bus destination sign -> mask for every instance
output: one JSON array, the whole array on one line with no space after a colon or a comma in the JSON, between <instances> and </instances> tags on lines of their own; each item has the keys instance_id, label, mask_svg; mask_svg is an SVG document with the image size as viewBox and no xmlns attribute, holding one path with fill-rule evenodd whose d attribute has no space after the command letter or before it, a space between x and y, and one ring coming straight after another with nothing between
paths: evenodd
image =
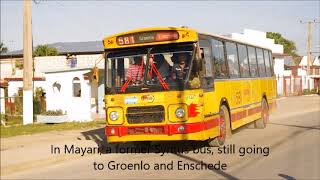
<instances>
[{"instance_id":1,"label":"bus destination sign","mask_svg":"<svg viewBox=\"0 0 320 180\"><path fill-rule=\"evenodd\" d=\"M151 32L136 33L117 37L117 44L121 46L122 45L128 45L146 43L156 42L167 41L175 40L179 39L179 35L177 31L153 31Z\"/></svg>"}]
</instances>

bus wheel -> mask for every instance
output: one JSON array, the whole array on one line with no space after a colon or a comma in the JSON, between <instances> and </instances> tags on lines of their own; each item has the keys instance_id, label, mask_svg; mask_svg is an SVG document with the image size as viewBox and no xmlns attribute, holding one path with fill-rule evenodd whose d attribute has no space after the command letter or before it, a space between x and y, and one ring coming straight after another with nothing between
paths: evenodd
<instances>
[{"instance_id":1,"label":"bus wheel","mask_svg":"<svg viewBox=\"0 0 320 180\"><path fill-rule=\"evenodd\" d=\"M219 122L220 134L219 136L214 138L215 139L209 139L208 142L209 146L214 147L218 146L222 146L225 142L225 140L231 136L230 118L228 108L224 105L223 104L220 108L219 114L220 114Z\"/></svg>"},{"instance_id":2,"label":"bus wheel","mask_svg":"<svg viewBox=\"0 0 320 180\"><path fill-rule=\"evenodd\" d=\"M261 105L261 118L255 121L255 127L259 129L262 129L266 127L269 120L269 109L267 103L265 99L263 99Z\"/></svg>"}]
</instances>

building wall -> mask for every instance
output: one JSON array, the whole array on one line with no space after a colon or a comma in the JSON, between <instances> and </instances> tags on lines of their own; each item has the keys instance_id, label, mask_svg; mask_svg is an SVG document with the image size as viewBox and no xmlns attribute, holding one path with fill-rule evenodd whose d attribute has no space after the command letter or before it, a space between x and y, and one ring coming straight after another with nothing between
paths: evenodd
<instances>
[{"instance_id":1,"label":"building wall","mask_svg":"<svg viewBox=\"0 0 320 180\"><path fill-rule=\"evenodd\" d=\"M23 88L23 81L21 80L19 81L9 81L8 84L8 95L9 97L13 97L15 94L19 94L18 93L19 88ZM41 87L41 88L45 89L46 85L46 82L44 81L34 81L34 91L37 87Z\"/></svg>"},{"instance_id":2,"label":"building wall","mask_svg":"<svg viewBox=\"0 0 320 180\"><path fill-rule=\"evenodd\" d=\"M306 68L302 69L303 68L298 68L298 76L301 76L302 78L302 89L314 89L314 79L307 75L307 73Z\"/></svg>"},{"instance_id":3,"label":"building wall","mask_svg":"<svg viewBox=\"0 0 320 180\"><path fill-rule=\"evenodd\" d=\"M273 53L283 53L283 46L278 44L275 44L273 39L266 38L266 32L263 32L255 30L248 29L244 29L243 33L233 33L231 34L232 38L240 41L251 43L251 44L260 46L271 49Z\"/></svg>"},{"instance_id":4,"label":"building wall","mask_svg":"<svg viewBox=\"0 0 320 180\"><path fill-rule=\"evenodd\" d=\"M66 56L48 56L44 57L35 57L35 73L39 74L44 75L43 72L58 70L65 69L71 69L69 70L75 69L70 66L70 64L68 60L67 62ZM93 68L97 62L97 68L103 69L104 67L104 59L102 54L96 54L94 55L77 55L76 57L77 61L76 68Z\"/></svg>"},{"instance_id":5,"label":"building wall","mask_svg":"<svg viewBox=\"0 0 320 180\"><path fill-rule=\"evenodd\" d=\"M92 120L91 115L91 87L89 81L84 79L83 74L87 73L91 70L83 70L81 71L64 72L48 73L45 74L46 80L46 90L47 106L47 110L56 110L60 109L68 115L68 121L88 121ZM73 97L73 79L76 77L80 79L81 91L81 97ZM61 86L60 92L56 87L52 87L55 82L59 83Z\"/></svg>"},{"instance_id":6,"label":"building wall","mask_svg":"<svg viewBox=\"0 0 320 180\"><path fill-rule=\"evenodd\" d=\"M69 65L71 64L67 62L66 56L57 56L35 57L34 60L34 66L35 68L34 77L45 77L45 76L50 78L49 82L43 81L34 81L34 86L44 88L49 95L49 98L47 97L46 101L48 105L49 109L53 110L57 108L62 108L66 111L70 111L72 120L91 120L91 113L86 113L82 116L74 115L74 109L78 106L67 107L74 102L80 102L86 104L80 108L83 109L87 106L88 110L82 110L88 112L92 111L97 112L93 108L98 109L99 114L102 116L104 115L104 106L103 102L104 92L104 83L100 84L99 88L94 88L87 91L85 96L80 98L73 99L70 93L64 94L66 95L65 99L68 99L67 103L64 103L64 98L60 97L58 100L51 96L50 97L50 93L52 88L48 87L47 83L51 83L52 78L50 75L46 76L44 72L61 70L68 71L73 71L74 69L87 68L92 68L96 66L100 69L104 69L104 58L102 54L95 54L91 55L76 55L77 63L74 68ZM0 63L1 75L1 79L8 78L23 78L23 71L15 67L15 62L17 61L22 62L22 58L14 59L1 59ZM18 89L23 87L23 81L9 81L8 89L8 93L9 97L14 95L18 93ZM98 107L91 107L91 97L86 94L92 91L97 100ZM59 75L59 73L56 73L58 79L59 79L65 84L66 79L64 79L64 75ZM83 89L90 85L88 81L86 86L83 82ZM65 85L65 88L70 88L70 85ZM1 107L1 111L5 108ZM71 76L71 74L65 73ZM88 99L84 99L86 96ZM59 102L62 105L58 105Z\"/></svg>"},{"instance_id":7,"label":"building wall","mask_svg":"<svg viewBox=\"0 0 320 180\"><path fill-rule=\"evenodd\" d=\"M0 88L0 106L1 112L0 110L1 114L3 114L5 113L5 105L4 92L4 88Z\"/></svg>"}]
</instances>

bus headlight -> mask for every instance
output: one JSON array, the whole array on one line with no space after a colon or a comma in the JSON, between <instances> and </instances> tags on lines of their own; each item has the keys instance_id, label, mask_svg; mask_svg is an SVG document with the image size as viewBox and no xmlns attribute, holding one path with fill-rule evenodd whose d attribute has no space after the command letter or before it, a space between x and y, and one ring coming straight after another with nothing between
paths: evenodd
<instances>
[{"instance_id":1,"label":"bus headlight","mask_svg":"<svg viewBox=\"0 0 320 180\"><path fill-rule=\"evenodd\" d=\"M115 121L119 119L119 115L118 112L114 111L113 111L111 112L110 112L109 116L112 121Z\"/></svg>"},{"instance_id":2,"label":"bus headlight","mask_svg":"<svg viewBox=\"0 0 320 180\"><path fill-rule=\"evenodd\" d=\"M185 110L182 108L177 108L175 112L176 117L181 118L183 118L185 115Z\"/></svg>"}]
</instances>

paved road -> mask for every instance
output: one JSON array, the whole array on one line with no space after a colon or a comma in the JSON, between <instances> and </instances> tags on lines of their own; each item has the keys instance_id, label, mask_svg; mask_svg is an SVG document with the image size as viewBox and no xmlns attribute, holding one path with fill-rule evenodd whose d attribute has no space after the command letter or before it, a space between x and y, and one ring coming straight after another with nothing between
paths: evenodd
<instances>
[{"instance_id":1,"label":"paved road","mask_svg":"<svg viewBox=\"0 0 320 180\"><path fill-rule=\"evenodd\" d=\"M234 133L227 145L235 145L235 154L219 154L219 148L206 148L203 143L191 142L167 143L154 143L149 153L126 154L105 152L109 149L104 147L104 153L86 154L82 156L78 154L70 155L63 152L63 146L87 147L108 146L103 139L103 129L61 132L55 132L1 139L1 179L21 178L44 179L63 179L93 179L120 178L124 179L135 178L158 178L210 179L320 179L320 96L304 96L285 98L278 100L278 109L270 118L270 122L266 129L260 129L242 128ZM111 161L124 164L137 163L150 164L150 170L110 170L107 165ZM201 163L202 160L202 166L195 167L207 167L210 163L214 165L220 161L220 169L222 162L226 164L226 170L216 169L194 170L178 170L179 164L188 164L189 166ZM158 151L159 146L171 151L189 148L189 150L181 153L167 153L162 156ZM60 154L51 154L51 145L60 148ZM154 170L155 163L165 164L161 167L168 170ZM128 144L117 148L122 150L131 149L132 145ZM94 162L104 164L97 167L103 170L94 169ZM189 147L197 147L194 152ZM144 169L149 168L145 164Z\"/></svg>"}]
</instances>

